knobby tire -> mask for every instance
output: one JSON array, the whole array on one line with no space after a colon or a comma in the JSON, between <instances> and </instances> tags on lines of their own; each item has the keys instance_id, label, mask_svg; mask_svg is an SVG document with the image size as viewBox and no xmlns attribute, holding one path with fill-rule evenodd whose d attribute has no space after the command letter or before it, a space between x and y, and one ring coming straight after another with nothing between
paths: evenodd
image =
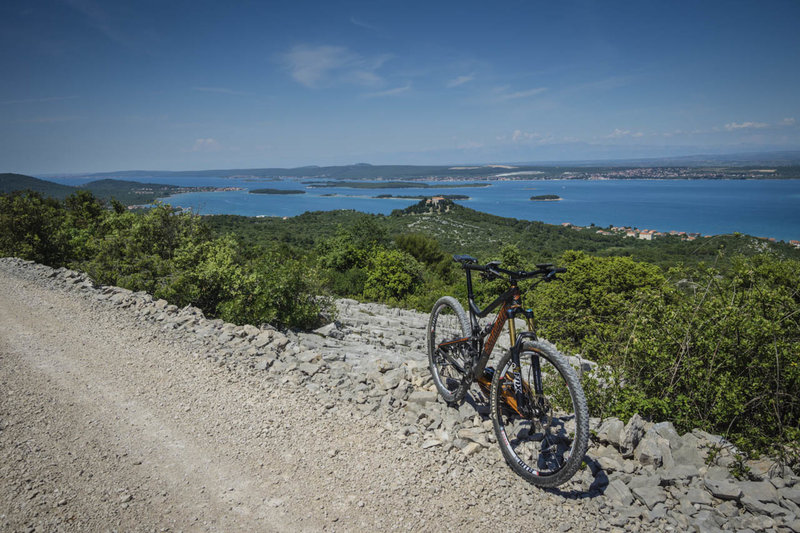
<instances>
[{"instance_id":1,"label":"knobby tire","mask_svg":"<svg viewBox=\"0 0 800 533\"><path fill-rule=\"evenodd\" d=\"M467 342L454 345L448 359L443 352L441 347L442 343L470 337L471 326L464 309L456 299L447 295L439 299L434 305L429 319L427 331L427 339L429 366L437 390L447 404L451 405L458 404L462 402L471 383L468 374L471 359L469 355ZM457 369L454 360L468 372L463 372Z\"/></svg>"},{"instance_id":2,"label":"knobby tire","mask_svg":"<svg viewBox=\"0 0 800 533\"><path fill-rule=\"evenodd\" d=\"M515 368L510 351L501 358L493 377L490 392L490 407L496 438L505 459L516 473L534 485L545 487L555 487L569 480L581 466L588 446L589 428L589 416L585 396L576 373L562 354L549 342L542 340L525 342L520 352L520 368ZM522 403L531 408L519 407L524 416L509 406L508 394L513 395L515 370L521 379L523 395ZM532 389L535 371L534 358L538 358L544 390L543 396L537 396Z\"/></svg>"}]
</instances>

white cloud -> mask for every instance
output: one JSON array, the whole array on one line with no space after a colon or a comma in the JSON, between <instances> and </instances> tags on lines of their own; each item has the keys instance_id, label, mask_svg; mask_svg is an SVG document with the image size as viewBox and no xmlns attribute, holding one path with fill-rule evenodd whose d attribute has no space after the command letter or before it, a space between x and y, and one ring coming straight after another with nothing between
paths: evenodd
<instances>
[{"instance_id":1,"label":"white cloud","mask_svg":"<svg viewBox=\"0 0 800 533\"><path fill-rule=\"evenodd\" d=\"M348 83L365 86L375 86L383 83L383 79L376 71L391 57L387 55L380 55L372 57L364 57L351 51L347 47L324 45L320 46L298 45L281 55L281 60L288 68L293 79L301 84L312 88L343 83Z\"/></svg>"},{"instance_id":2,"label":"white cloud","mask_svg":"<svg viewBox=\"0 0 800 533\"><path fill-rule=\"evenodd\" d=\"M748 121L739 123L733 122L727 124L723 127L727 130L732 131L746 129L760 129L765 128L769 126L769 124L761 122L756 122Z\"/></svg>"},{"instance_id":3,"label":"white cloud","mask_svg":"<svg viewBox=\"0 0 800 533\"><path fill-rule=\"evenodd\" d=\"M633 132L629 130L624 130L616 128L610 133L602 138L609 139L618 139L628 137L637 138L641 138L644 134L641 132Z\"/></svg>"},{"instance_id":4,"label":"white cloud","mask_svg":"<svg viewBox=\"0 0 800 533\"><path fill-rule=\"evenodd\" d=\"M219 151L221 148L220 144L215 139L211 138L199 138L195 140L195 141L190 151L195 152L212 152Z\"/></svg>"},{"instance_id":5,"label":"white cloud","mask_svg":"<svg viewBox=\"0 0 800 533\"><path fill-rule=\"evenodd\" d=\"M497 94L497 99L502 101L526 98L538 95L547 90L546 88L542 87L513 92L508 92L508 87L501 87L495 90Z\"/></svg>"},{"instance_id":6,"label":"white cloud","mask_svg":"<svg viewBox=\"0 0 800 533\"><path fill-rule=\"evenodd\" d=\"M791 126L795 125L796 121L794 117L790 117L788 118L784 118L779 124L779 125L784 126Z\"/></svg>"},{"instance_id":7,"label":"white cloud","mask_svg":"<svg viewBox=\"0 0 800 533\"><path fill-rule=\"evenodd\" d=\"M463 75L449 81L446 85L447 88L454 88L474 80L474 74L467 75Z\"/></svg>"},{"instance_id":8,"label":"white cloud","mask_svg":"<svg viewBox=\"0 0 800 533\"><path fill-rule=\"evenodd\" d=\"M509 135L505 135L497 136L496 138L499 142L504 143L510 142L515 144L530 145L540 145L551 144L557 142L571 142L571 139L558 138L551 133L544 134L537 132L529 132L518 129L516 129Z\"/></svg>"},{"instance_id":9,"label":"white cloud","mask_svg":"<svg viewBox=\"0 0 800 533\"><path fill-rule=\"evenodd\" d=\"M541 134L522 131L518 129L512 133L511 140L516 143L519 142L528 141L541 138L542 136Z\"/></svg>"},{"instance_id":10,"label":"white cloud","mask_svg":"<svg viewBox=\"0 0 800 533\"><path fill-rule=\"evenodd\" d=\"M375 97L380 97L393 96L401 94L408 92L411 88L411 84L407 84L404 86L398 87L386 90L368 93L363 95L370 98Z\"/></svg>"},{"instance_id":11,"label":"white cloud","mask_svg":"<svg viewBox=\"0 0 800 533\"><path fill-rule=\"evenodd\" d=\"M362 28L378 32L379 30L377 27L353 16L351 16L350 21L352 24Z\"/></svg>"}]
</instances>

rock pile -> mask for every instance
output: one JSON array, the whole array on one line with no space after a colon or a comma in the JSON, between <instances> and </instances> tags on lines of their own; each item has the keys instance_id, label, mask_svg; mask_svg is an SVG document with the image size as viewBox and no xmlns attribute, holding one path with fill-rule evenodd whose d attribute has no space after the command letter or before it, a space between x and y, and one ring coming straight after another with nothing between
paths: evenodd
<instances>
[{"instance_id":1,"label":"rock pile","mask_svg":"<svg viewBox=\"0 0 800 533\"><path fill-rule=\"evenodd\" d=\"M111 307L157 325L166 338L173 336L196 347L197 353L234 373L256 374L279 385L303 386L315 395L320 409L357 411L370 416L398 439L447 455L443 468L470 472L473 460L507 470L494 438L487 403L479 391L473 390L464 404L454 409L442 403L432 383L424 350L427 315L349 300L337 301L337 321L313 332L281 332L269 326L240 326L208 318L196 307L179 308L145 293L94 284L86 274L70 270L52 268L22 260L0 259L3 268L13 268L18 275L83 295L95 305ZM679 528L700 531L800 531L800 477L771 460L744 461L724 438L698 430L680 435L670 422L651 423L636 415L626 422L615 418L591 420L592 440L584 469L555 493L570 499L592 499L604 520L599 527L672 531ZM592 364L577 357L570 362L589 369ZM742 479L735 479L730 471L737 472Z\"/></svg>"}]
</instances>

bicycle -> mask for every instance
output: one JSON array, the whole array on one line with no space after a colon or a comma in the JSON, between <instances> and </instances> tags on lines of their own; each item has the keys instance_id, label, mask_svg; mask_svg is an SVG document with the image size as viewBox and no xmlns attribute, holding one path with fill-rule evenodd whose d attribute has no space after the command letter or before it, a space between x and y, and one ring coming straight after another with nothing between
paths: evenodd
<instances>
[{"instance_id":1,"label":"bicycle","mask_svg":"<svg viewBox=\"0 0 800 533\"><path fill-rule=\"evenodd\" d=\"M536 336L533 311L522 307L522 296L517 282L527 279L539 278L532 286L557 279L556 274L567 272L565 268L556 268L551 264L538 264L535 271L514 271L501 268L498 260L479 266L476 259L467 255L456 255L452 258L461 265L466 275L469 315L457 300L450 296L441 297L433 307L428 324L427 339L429 364L435 386L446 403L452 406L461 404L472 384L476 382L488 398L495 436L505 459L516 473L534 485L549 487L558 486L569 480L581 466L588 446L589 418L586 399L577 375L564 356L550 343ZM472 271L478 271L484 279L506 279L510 288L482 310L476 305L473 290ZM500 359L495 369L486 366L502 330L507 322L511 347ZM492 323L482 328L477 319L485 317L499 306L500 310ZM529 330L517 333L514 319L518 316L524 317Z\"/></svg>"}]
</instances>

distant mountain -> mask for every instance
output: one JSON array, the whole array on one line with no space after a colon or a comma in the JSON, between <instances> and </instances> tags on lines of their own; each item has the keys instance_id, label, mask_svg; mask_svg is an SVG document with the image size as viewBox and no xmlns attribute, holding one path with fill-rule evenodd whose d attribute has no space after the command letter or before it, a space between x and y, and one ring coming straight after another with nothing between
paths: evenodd
<instances>
[{"instance_id":1,"label":"distant mountain","mask_svg":"<svg viewBox=\"0 0 800 533\"><path fill-rule=\"evenodd\" d=\"M0 194L8 193L20 190L29 190L41 193L42 195L60 199L63 199L78 190L76 187L67 186L25 175L10 173L0 174Z\"/></svg>"},{"instance_id":2,"label":"distant mountain","mask_svg":"<svg viewBox=\"0 0 800 533\"><path fill-rule=\"evenodd\" d=\"M72 187L33 177L19 174L6 173L0 175L0 194L8 193L16 191L31 190L52 198L63 199L80 189L87 190L93 193L99 199L108 201L113 198L126 205L148 204L159 198L187 190L186 188L170 185L152 184L130 181L106 179L93 181L78 187Z\"/></svg>"},{"instance_id":3,"label":"distant mountain","mask_svg":"<svg viewBox=\"0 0 800 533\"><path fill-rule=\"evenodd\" d=\"M496 169L486 166L459 167L453 168L448 166L388 165L372 165L361 163L355 165L335 166L307 166L295 168L220 169L196 171L165 171L151 170L119 171L87 174L82 177L119 179L132 178L147 178L152 176L181 178L204 177L233 177L242 178L246 177L276 179L289 177L323 179L417 179L433 177L481 177L495 173Z\"/></svg>"},{"instance_id":4,"label":"distant mountain","mask_svg":"<svg viewBox=\"0 0 800 533\"><path fill-rule=\"evenodd\" d=\"M143 183L134 181L130 181L109 179L103 179L90 182L83 185L79 188L91 191L96 197L107 200L113 198L126 205L137 205L148 204L159 198L163 198L182 191L186 190L186 188L170 185Z\"/></svg>"},{"instance_id":5,"label":"distant mountain","mask_svg":"<svg viewBox=\"0 0 800 533\"><path fill-rule=\"evenodd\" d=\"M105 172L68 176L75 178L80 177L100 179L144 179L155 176L181 178L214 177L224 177L272 179L291 178L311 179L388 180L438 178L478 178L510 173L541 172L540 177L553 177L571 168L595 167L599 168L630 167L652 168L661 167L800 167L800 151L784 151L760 152L734 154L715 154L633 159L620 159L602 158L578 161L558 160L501 164L417 165L374 165L366 163L336 166L306 166L294 168L218 169L183 171L140 170Z\"/></svg>"}]
</instances>

